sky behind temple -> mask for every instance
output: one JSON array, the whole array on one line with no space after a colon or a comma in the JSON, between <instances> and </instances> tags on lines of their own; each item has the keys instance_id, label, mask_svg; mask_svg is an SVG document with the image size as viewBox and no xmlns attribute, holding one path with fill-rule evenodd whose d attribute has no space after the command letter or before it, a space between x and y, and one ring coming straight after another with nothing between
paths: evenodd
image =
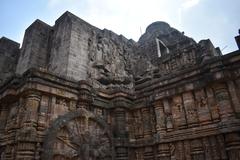
<instances>
[{"instance_id":1,"label":"sky behind temple","mask_svg":"<svg viewBox=\"0 0 240 160\"><path fill-rule=\"evenodd\" d=\"M216 48L218 45L224 54L238 49L237 48L234 38L238 34L238 30L240 27L240 0L0 0L0 37L4 36L21 43L24 35L25 30L34 20L39 19L51 25L54 25L56 19L62 15L65 11L69 11L91 24L101 29L106 28L113 31L118 34L122 34L129 39L131 38L137 41L148 25L156 21L164 21L180 31L184 31L187 36L194 38L197 42L203 39L211 39Z\"/></svg>"}]
</instances>

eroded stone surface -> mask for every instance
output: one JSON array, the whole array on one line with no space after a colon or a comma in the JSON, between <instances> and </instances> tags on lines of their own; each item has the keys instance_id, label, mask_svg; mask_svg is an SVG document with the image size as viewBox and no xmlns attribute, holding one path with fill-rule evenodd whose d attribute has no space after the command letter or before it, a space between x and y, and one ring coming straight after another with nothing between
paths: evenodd
<instances>
[{"instance_id":1,"label":"eroded stone surface","mask_svg":"<svg viewBox=\"0 0 240 160\"><path fill-rule=\"evenodd\" d=\"M69 12L65 12L56 22L54 26L50 26L37 19L26 31L21 50L18 44L5 38L0 38L0 78L2 86L0 88L0 159L13 160L30 160L34 159L51 160L73 160L78 159L85 160L150 160L154 159L173 160L211 160L215 159L232 160L240 159L240 50L236 51L227 55L222 56L218 48L214 47L210 40L203 40L198 43L164 22L155 22L149 26L137 43L106 29L101 30L87 23Z\"/></svg>"},{"instance_id":2,"label":"eroded stone surface","mask_svg":"<svg viewBox=\"0 0 240 160\"><path fill-rule=\"evenodd\" d=\"M21 46L17 43L4 37L3 36L0 40L0 84L2 83L13 76L15 72L16 68L17 60L18 62L19 52L19 46Z\"/></svg>"}]
</instances>

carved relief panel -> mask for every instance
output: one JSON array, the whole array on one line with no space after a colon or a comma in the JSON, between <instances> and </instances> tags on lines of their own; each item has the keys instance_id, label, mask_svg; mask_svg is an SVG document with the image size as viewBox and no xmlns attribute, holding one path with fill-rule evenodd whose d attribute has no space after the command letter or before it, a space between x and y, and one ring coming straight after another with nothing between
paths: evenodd
<instances>
[{"instance_id":1,"label":"carved relief panel","mask_svg":"<svg viewBox=\"0 0 240 160\"><path fill-rule=\"evenodd\" d=\"M174 125L178 128L185 128L187 124L186 122L185 115L185 110L183 104L182 97L179 95L175 96L174 96L172 100L172 112L174 123Z\"/></svg>"},{"instance_id":2,"label":"carved relief panel","mask_svg":"<svg viewBox=\"0 0 240 160\"><path fill-rule=\"evenodd\" d=\"M220 116L223 121L227 121L229 117L233 116L233 110L231 102L231 98L228 91L226 84L222 83L218 83L220 84L216 84L213 86L215 95L216 96L216 100L218 104L219 108L219 112Z\"/></svg>"},{"instance_id":3,"label":"carved relief panel","mask_svg":"<svg viewBox=\"0 0 240 160\"><path fill-rule=\"evenodd\" d=\"M198 119L196 111L197 110L195 105L194 98L192 92L186 92L188 93L184 93L183 96L183 100L184 106L186 113L187 118L188 126L193 126L197 124L198 123Z\"/></svg>"},{"instance_id":4,"label":"carved relief panel","mask_svg":"<svg viewBox=\"0 0 240 160\"><path fill-rule=\"evenodd\" d=\"M111 138L107 129L105 123L97 118L91 113L83 109L81 110L84 112L77 111L77 113L69 113L60 118L57 119L50 130L47 139L50 138L45 143L45 147L46 149L44 153L48 154L43 154L43 158L50 160L60 160L58 159L65 160L96 160L101 159L112 160L113 152ZM72 116L74 118L68 118ZM105 125L102 126L101 123Z\"/></svg>"},{"instance_id":5,"label":"carved relief panel","mask_svg":"<svg viewBox=\"0 0 240 160\"><path fill-rule=\"evenodd\" d=\"M140 109L136 110L134 113L133 111L134 121L134 130L136 139L144 137L143 136L143 125L142 114Z\"/></svg>"},{"instance_id":6,"label":"carved relief panel","mask_svg":"<svg viewBox=\"0 0 240 160\"><path fill-rule=\"evenodd\" d=\"M166 117L164 112L164 108L162 100L157 100L159 101L155 102L154 109L155 107L156 124L156 128L157 132L162 133L164 133L166 130Z\"/></svg>"},{"instance_id":7,"label":"carved relief panel","mask_svg":"<svg viewBox=\"0 0 240 160\"><path fill-rule=\"evenodd\" d=\"M211 115L213 122L215 122L219 121L219 107L216 101L213 90L211 89L213 88L207 87L206 89L207 99L209 107L209 109L211 113Z\"/></svg>"},{"instance_id":8,"label":"carved relief panel","mask_svg":"<svg viewBox=\"0 0 240 160\"><path fill-rule=\"evenodd\" d=\"M93 121L86 117L84 118L77 118L69 122L68 123L65 127L60 130L57 135L57 140L54 144L54 149L53 147L54 153L54 159L58 160L59 157L64 157L67 159L85 159L87 160L102 159L110 156L110 151L109 153L110 147L110 143L108 138L105 134L103 130Z\"/></svg>"},{"instance_id":9,"label":"carved relief panel","mask_svg":"<svg viewBox=\"0 0 240 160\"><path fill-rule=\"evenodd\" d=\"M202 90L195 91L196 102L198 114L199 120L200 123L205 124L210 123L211 121L211 117L210 112L208 107L208 103L205 93L204 89L200 89Z\"/></svg>"}]
</instances>

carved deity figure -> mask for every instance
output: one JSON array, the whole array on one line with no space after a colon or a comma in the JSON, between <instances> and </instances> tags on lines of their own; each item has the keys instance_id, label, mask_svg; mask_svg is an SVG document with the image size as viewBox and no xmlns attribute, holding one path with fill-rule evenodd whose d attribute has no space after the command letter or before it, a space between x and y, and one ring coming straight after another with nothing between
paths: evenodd
<instances>
[{"instance_id":1,"label":"carved deity figure","mask_svg":"<svg viewBox=\"0 0 240 160\"><path fill-rule=\"evenodd\" d=\"M201 97L199 103L199 108L202 107L207 107L207 99L205 97Z\"/></svg>"},{"instance_id":2,"label":"carved deity figure","mask_svg":"<svg viewBox=\"0 0 240 160\"><path fill-rule=\"evenodd\" d=\"M57 137L57 141L54 149L56 153L62 153L66 152L67 153L63 156L70 158L70 159L83 160L94 160L108 158L110 157L111 149L109 139L102 129L97 125L95 121L91 120L87 117L81 117L83 118L78 118L71 121L58 133ZM57 156L56 159L58 159ZM58 147L61 146L63 147Z\"/></svg>"},{"instance_id":3,"label":"carved deity figure","mask_svg":"<svg viewBox=\"0 0 240 160\"><path fill-rule=\"evenodd\" d=\"M173 129L173 125L171 115L170 114L166 114L166 125L167 129Z\"/></svg>"}]
</instances>

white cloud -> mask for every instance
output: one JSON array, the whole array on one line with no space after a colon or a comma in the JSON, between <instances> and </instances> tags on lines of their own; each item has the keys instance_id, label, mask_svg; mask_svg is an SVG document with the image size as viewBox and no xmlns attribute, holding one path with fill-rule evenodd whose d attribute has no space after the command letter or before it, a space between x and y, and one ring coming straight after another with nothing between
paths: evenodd
<instances>
[{"instance_id":1,"label":"white cloud","mask_svg":"<svg viewBox=\"0 0 240 160\"><path fill-rule=\"evenodd\" d=\"M47 6L51 8L59 7L59 6L63 5L67 6L73 4L77 2L77 0L48 0L48 2Z\"/></svg>"},{"instance_id":2,"label":"white cloud","mask_svg":"<svg viewBox=\"0 0 240 160\"><path fill-rule=\"evenodd\" d=\"M146 1L132 0L131 1L127 0L88 0L85 8L86 14L82 17L90 23L98 27L102 28L106 28L110 29L119 34L122 34L128 38L132 38L137 41L141 34L140 31L140 26L144 32L145 27L151 23L155 21L165 21L169 22L174 20L169 19L176 19L176 10L170 8L175 5L175 1L173 0L168 1L164 0L150 0Z\"/></svg>"},{"instance_id":3,"label":"white cloud","mask_svg":"<svg viewBox=\"0 0 240 160\"><path fill-rule=\"evenodd\" d=\"M171 25L177 28L181 28L181 25L183 17L183 11L194 6L198 4L200 0L149 0L147 1L139 0L79 0L48 0L48 8L51 13L55 15L50 19L54 22L59 15L67 10L73 13L97 27L102 28L100 29L106 28L112 30L118 34L122 34L128 38L132 38L137 41L141 35L140 28L142 28L142 32L151 23L155 21L165 21Z\"/></svg>"},{"instance_id":4,"label":"white cloud","mask_svg":"<svg viewBox=\"0 0 240 160\"><path fill-rule=\"evenodd\" d=\"M197 5L198 3L199 5L200 0L184 0L183 4L182 5L183 9L186 9L191 8Z\"/></svg>"},{"instance_id":5,"label":"white cloud","mask_svg":"<svg viewBox=\"0 0 240 160\"><path fill-rule=\"evenodd\" d=\"M179 8L178 9L178 25L181 26L182 26L182 22L184 11L185 11L199 4L200 2L200 0L181 0L181 4Z\"/></svg>"}]
</instances>

